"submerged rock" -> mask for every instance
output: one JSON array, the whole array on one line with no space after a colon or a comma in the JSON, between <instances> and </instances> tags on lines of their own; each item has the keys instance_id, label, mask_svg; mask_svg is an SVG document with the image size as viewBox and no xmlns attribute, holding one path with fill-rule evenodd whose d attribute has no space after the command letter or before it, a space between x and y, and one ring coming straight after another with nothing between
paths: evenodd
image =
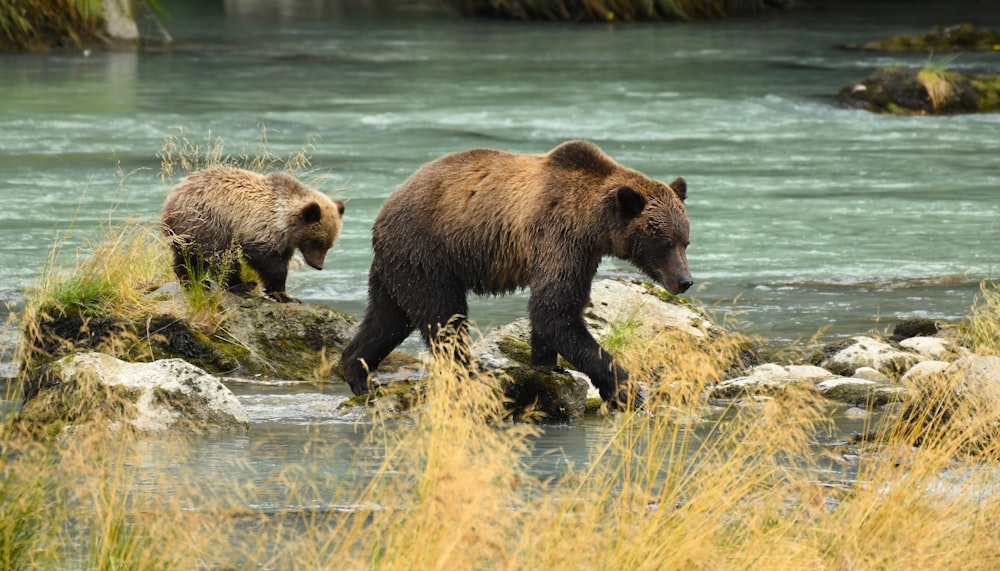
<instances>
[{"instance_id":1,"label":"submerged rock","mask_svg":"<svg viewBox=\"0 0 1000 571\"><path fill-rule=\"evenodd\" d=\"M141 433L179 430L200 432L208 430L245 431L249 428L249 416L231 391L216 377L180 359L161 360L149 363L129 363L103 353L88 352L74 355L49 364L38 382L25 391L25 402L15 418L16 428L35 434L54 434L64 428L103 423L112 428L127 427Z\"/></svg>"}]
</instances>

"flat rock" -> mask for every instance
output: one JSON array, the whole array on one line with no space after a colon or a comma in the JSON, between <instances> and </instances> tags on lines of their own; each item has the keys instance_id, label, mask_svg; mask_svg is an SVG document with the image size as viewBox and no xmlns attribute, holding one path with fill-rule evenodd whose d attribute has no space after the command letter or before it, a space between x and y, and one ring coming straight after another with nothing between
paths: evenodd
<instances>
[{"instance_id":1,"label":"flat rock","mask_svg":"<svg viewBox=\"0 0 1000 571\"><path fill-rule=\"evenodd\" d=\"M922 382L931 377L943 374L949 368L950 363L943 361L935 361L931 360L918 363L908 370L901 378L901 382L909 384Z\"/></svg>"},{"instance_id":2,"label":"flat rock","mask_svg":"<svg viewBox=\"0 0 1000 571\"><path fill-rule=\"evenodd\" d=\"M708 318L689 305L681 298L671 294L659 286L646 282L618 279L607 279L597 281L592 285L590 301L585 312L585 318L596 338L604 337L615 323L625 320L637 319L648 331L653 332L668 329L678 330L696 337L702 337L716 328Z\"/></svg>"},{"instance_id":3,"label":"flat rock","mask_svg":"<svg viewBox=\"0 0 1000 571\"><path fill-rule=\"evenodd\" d=\"M921 337L912 337L899 342L900 347L918 354L932 360L945 360L950 356L961 356L969 353L967 349L957 346L952 340L939 337Z\"/></svg>"},{"instance_id":4,"label":"flat rock","mask_svg":"<svg viewBox=\"0 0 1000 571\"><path fill-rule=\"evenodd\" d=\"M901 387L887 385L879 382L858 378L836 378L820 382L817 387L821 395L828 399L853 405L870 407L881 406L902 398L906 391Z\"/></svg>"}]
</instances>

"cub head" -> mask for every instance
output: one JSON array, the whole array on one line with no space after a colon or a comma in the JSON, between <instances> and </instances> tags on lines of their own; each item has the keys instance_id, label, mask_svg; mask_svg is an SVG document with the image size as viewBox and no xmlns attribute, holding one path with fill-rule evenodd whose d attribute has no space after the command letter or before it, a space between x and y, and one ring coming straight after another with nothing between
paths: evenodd
<instances>
[{"instance_id":1,"label":"cub head","mask_svg":"<svg viewBox=\"0 0 1000 571\"><path fill-rule=\"evenodd\" d=\"M293 235L295 240L293 246L299 249L308 265L318 270L323 270L326 253L333 245L340 233L342 224L342 216L345 210L345 204L341 201L335 201L317 193L291 214L296 218L293 226L296 230Z\"/></svg>"},{"instance_id":2,"label":"cub head","mask_svg":"<svg viewBox=\"0 0 1000 571\"><path fill-rule=\"evenodd\" d=\"M689 289L694 283L687 262L686 249L689 244L689 224L684 204L687 190L684 178L677 178L668 185L645 177L639 173L632 171L621 177L611 177L607 198L614 216L611 235L613 254L630 262L673 294L679 294Z\"/></svg>"}]
</instances>

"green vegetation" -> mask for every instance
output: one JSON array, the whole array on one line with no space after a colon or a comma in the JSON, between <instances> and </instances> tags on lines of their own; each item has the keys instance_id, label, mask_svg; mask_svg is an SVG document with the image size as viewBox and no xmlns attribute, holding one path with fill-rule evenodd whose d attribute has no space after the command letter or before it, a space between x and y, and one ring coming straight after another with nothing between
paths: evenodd
<instances>
[{"instance_id":1,"label":"green vegetation","mask_svg":"<svg viewBox=\"0 0 1000 571\"><path fill-rule=\"evenodd\" d=\"M67 42L78 47L98 42L103 22L102 4L101 0L6 0L0 4L0 51L48 49L54 47L67 47Z\"/></svg>"},{"instance_id":2,"label":"green vegetation","mask_svg":"<svg viewBox=\"0 0 1000 571\"><path fill-rule=\"evenodd\" d=\"M105 28L115 28L132 19L133 14L139 14L154 27L164 42L169 43L172 39L159 21L163 13L159 0L120 0L123 4L119 10L112 10L104 0L4 0L0 5L0 52L11 51L33 51L66 48L85 48L115 45L114 32ZM127 45L135 44L130 40L126 40ZM107 27L109 19L113 24Z\"/></svg>"},{"instance_id":3,"label":"green vegetation","mask_svg":"<svg viewBox=\"0 0 1000 571\"><path fill-rule=\"evenodd\" d=\"M495 0L444 0L448 5L464 16L477 17L494 17L524 20L586 21L592 22L686 20L711 20L729 18L737 15L759 11L777 3L760 0Z\"/></svg>"}]
</instances>

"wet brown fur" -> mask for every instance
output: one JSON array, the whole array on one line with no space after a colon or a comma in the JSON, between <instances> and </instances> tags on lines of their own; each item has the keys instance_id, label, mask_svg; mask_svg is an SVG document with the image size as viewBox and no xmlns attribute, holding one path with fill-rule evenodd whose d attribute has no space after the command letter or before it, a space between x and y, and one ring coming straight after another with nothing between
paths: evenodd
<instances>
[{"instance_id":1,"label":"wet brown fur","mask_svg":"<svg viewBox=\"0 0 1000 571\"><path fill-rule=\"evenodd\" d=\"M291 175L284 173L261 174L233 167L217 166L193 173L180 181L169 193L161 212L161 225L173 251L175 272L182 283L190 281L189 270L194 267L224 271L226 288L237 293L250 291L256 284L243 282L240 276L240 256L260 277L266 293L277 301L294 302L285 290L289 261L298 248L308 265L322 270L326 254L340 233L344 204L307 187Z\"/></svg>"},{"instance_id":2,"label":"wet brown fur","mask_svg":"<svg viewBox=\"0 0 1000 571\"><path fill-rule=\"evenodd\" d=\"M583 324L582 315L599 262L607 254L627 259L674 293L686 290L692 282L685 257L689 228L683 203L687 184L680 178L667 185L616 163L593 144L572 140L542 155L524 155L484 149L453 153L424 166L387 199L373 226L374 258L369 277L369 304L356 336L343 351L344 373L356 394L370 390L366 368L372 369L415 328L419 328L433 350L442 326L450 322L463 333L467 291L483 294L503 294L525 287L531 287L532 352L535 365L555 366L558 353L590 376L605 399L624 398L618 387L628 377L595 342Z\"/></svg>"}]
</instances>

